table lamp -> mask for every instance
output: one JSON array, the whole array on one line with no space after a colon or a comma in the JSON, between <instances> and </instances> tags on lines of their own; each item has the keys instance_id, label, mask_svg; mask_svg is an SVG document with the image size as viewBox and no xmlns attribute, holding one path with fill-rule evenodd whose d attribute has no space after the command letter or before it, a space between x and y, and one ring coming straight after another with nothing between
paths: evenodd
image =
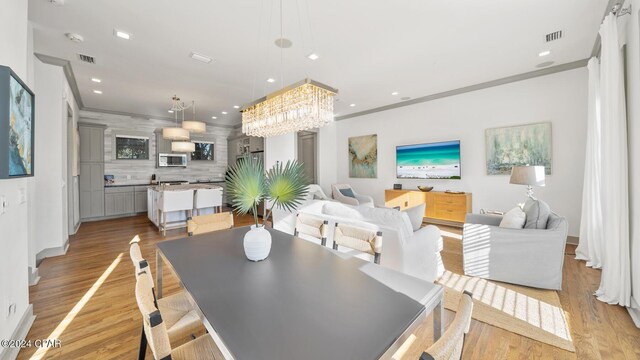
<instances>
[{"instance_id":1,"label":"table lamp","mask_svg":"<svg viewBox=\"0 0 640 360\"><path fill-rule=\"evenodd\" d=\"M513 166L510 179L510 184L527 185L527 196L530 198L536 200L533 196L533 191L532 186L545 186L545 166L531 166L528 165L524 166Z\"/></svg>"}]
</instances>

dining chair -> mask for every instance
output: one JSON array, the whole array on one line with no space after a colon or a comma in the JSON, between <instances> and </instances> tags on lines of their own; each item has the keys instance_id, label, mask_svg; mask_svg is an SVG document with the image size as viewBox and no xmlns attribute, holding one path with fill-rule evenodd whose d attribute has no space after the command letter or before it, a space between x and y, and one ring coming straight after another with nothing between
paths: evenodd
<instances>
[{"instance_id":1,"label":"dining chair","mask_svg":"<svg viewBox=\"0 0 640 360\"><path fill-rule=\"evenodd\" d=\"M167 214L171 212L185 212L188 218L192 215L193 208L194 190L166 190L161 192L158 208L159 227L162 231L163 236L166 235L167 225ZM175 228L184 227L182 225L174 227ZM180 221L178 222L182 223L184 222Z\"/></svg>"},{"instance_id":2,"label":"dining chair","mask_svg":"<svg viewBox=\"0 0 640 360\"><path fill-rule=\"evenodd\" d=\"M296 214L296 224L294 230L294 236L298 236L307 240L313 239L318 241L322 246L326 246L327 235L328 221L304 214Z\"/></svg>"},{"instance_id":3,"label":"dining chair","mask_svg":"<svg viewBox=\"0 0 640 360\"><path fill-rule=\"evenodd\" d=\"M473 304L473 294L465 290L460 299L458 309L455 317L451 324L440 339L432 345L421 355L420 360L456 360L461 359L465 337L469 330L472 316Z\"/></svg>"},{"instance_id":4,"label":"dining chair","mask_svg":"<svg viewBox=\"0 0 640 360\"><path fill-rule=\"evenodd\" d=\"M193 198L193 207L196 211L197 215L200 215L200 209L209 208L214 208L214 212L221 212L222 208L222 188L216 188L214 189L197 189Z\"/></svg>"},{"instance_id":5,"label":"dining chair","mask_svg":"<svg viewBox=\"0 0 640 360\"><path fill-rule=\"evenodd\" d=\"M380 264L381 253L382 249L382 232L373 230L365 229L353 226L336 223L334 228L333 247L334 250L338 250L338 245L343 246L366 253L373 255L373 263Z\"/></svg>"},{"instance_id":6,"label":"dining chair","mask_svg":"<svg viewBox=\"0 0 640 360\"><path fill-rule=\"evenodd\" d=\"M204 335L175 348L173 348L170 340L170 334L167 328L167 324L166 317L163 316L163 312L156 307L153 294L151 290L152 286L148 276L138 276L135 291L137 303L143 319L144 334L155 359L163 359L180 360L187 359L191 360L206 359L224 359L224 357L209 334Z\"/></svg>"},{"instance_id":7,"label":"dining chair","mask_svg":"<svg viewBox=\"0 0 640 360\"><path fill-rule=\"evenodd\" d=\"M148 278L149 290L153 298L154 304L165 314L166 320L166 327L172 343L177 345L182 343L193 338L193 334L204 332L202 323L197 313L186 295L183 291L157 299L155 294L153 278L148 262L142 256L139 244L139 238L137 235L130 243L130 256L134 266L136 278L143 277ZM138 358L141 360L145 358L147 343L144 325L141 332L139 352Z\"/></svg>"},{"instance_id":8,"label":"dining chair","mask_svg":"<svg viewBox=\"0 0 640 360\"><path fill-rule=\"evenodd\" d=\"M191 236L220 230L229 229L234 226L234 221L232 212L221 212L223 213L218 213L193 217L187 221L187 228L188 236Z\"/></svg>"}]
</instances>

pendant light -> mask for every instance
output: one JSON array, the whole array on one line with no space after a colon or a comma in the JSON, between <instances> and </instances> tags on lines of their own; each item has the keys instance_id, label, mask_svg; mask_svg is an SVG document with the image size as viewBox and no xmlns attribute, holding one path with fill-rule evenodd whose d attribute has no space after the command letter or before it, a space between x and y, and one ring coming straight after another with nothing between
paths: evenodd
<instances>
[{"instance_id":1,"label":"pendant light","mask_svg":"<svg viewBox=\"0 0 640 360\"><path fill-rule=\"evenodd\" d=\"M188 136L187 139L178 139L181 141L172 141L171 148L172 148L172 152L179 152L183 153L194 152L195 150L195 143L191 142ZM182 121L184 124L184 111L185 107L183 107L182 114ZM189 131L185 129L181 129L187 132L189 135Z\"/></svg>"},{"instance_id":2,"label":"pendant light","mask_svg":"<svg viewBox=\"0 0 640 360\"><path fill-rule=\"evenodd\" d=\"M164 139L173 140L190 140L190 135L188 130L178 126L178 122L177 111L172 108L175 115L176 127L169 127L163 128L162 134ZM175 94L172 99L175 105L180 100Z\"/></svg>"},{"instance_id":3,"label":"pendant light","mask_svg":"<svg viewBox=\"0 0 640 360\"><path fill-rule=\"evenodd\" d=\"M196 114L195 101L192 101L193 115L193 120L189 121L185 121L183 120L182 124L182 128L187 130L193 133L202 133L206 132L206 123L201 121L197 121L196 118Z\"/></svg>"}]
</instances>

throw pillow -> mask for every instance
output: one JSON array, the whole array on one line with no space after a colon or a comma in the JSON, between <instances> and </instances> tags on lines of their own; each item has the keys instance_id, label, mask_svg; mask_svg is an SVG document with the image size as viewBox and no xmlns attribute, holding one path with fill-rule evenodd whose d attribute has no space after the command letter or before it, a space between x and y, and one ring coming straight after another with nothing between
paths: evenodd
<instances>
[{"instance_id":1,"label":"throw pillow","mask_svg":"<svg viewBox=\"0 0 640 360\"><path fill-rule=\"evenodd\" d=\"M423 218L424 217L426 204L425 203L409 208L405 209L404 211L408 216L411 223L412 229L414 232L420 229L422 224Z\"/></svg>"},{"instance_id":2,"label":"throw pillow","mask_svg":"<svg viewBox=\"0 0 640 360\"><path fill-rule=\"evenodd\" d=\"M544 202L545 201L531 199L527 199L523 207L523 211L525 212L526 216L526 222L524 228L529 229L546 229L546 225L551 211L549 205Z\"/></svg>"},{"instance_id":3,"label":"throw pillow","mask_svg":"<svg viewBox=\"0 0 640 360\"><path fill-rule=\"evenodd\" d=\"M339 189L340 193L343 195L348 197L355 198L355 195L352 189L350 188L345 188L343 189Z\"/></svg>"},{"instance_id":4,"label":"throw pillow","mask_svg":"<svg viewBox=\"0 0 640 360\"><path fill-rule=\"evenodd\" d=\"M502 228L521 229L524 227L526 220L526 214L519 207L515 207L509 211L504 215L502 220L498 226Z\"/></svg>"}]
</instances>

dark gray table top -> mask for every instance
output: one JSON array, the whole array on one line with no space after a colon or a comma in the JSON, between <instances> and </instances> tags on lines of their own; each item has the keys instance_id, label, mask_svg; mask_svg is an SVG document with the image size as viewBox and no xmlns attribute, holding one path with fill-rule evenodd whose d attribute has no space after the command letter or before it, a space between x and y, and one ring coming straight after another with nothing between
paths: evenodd
<instances>
[{"instance_id":1,"label":"dark gray table top","mask_svg":"<svg viewBox=\"0 0 640 360\"><path fill-rule=\"evenodd\" d=\"M416 319L424 315L424 303L442 292L440 286L355 258L347 258L325 247L270 229L273 241L270 256L262 262L247 261L243 249L243 237L249 227L244 227L159 243L158 248L185 288L191 295L205 317L218 334L236 360L264 359L379 359Z\"/></svg>"}]
</instances>

